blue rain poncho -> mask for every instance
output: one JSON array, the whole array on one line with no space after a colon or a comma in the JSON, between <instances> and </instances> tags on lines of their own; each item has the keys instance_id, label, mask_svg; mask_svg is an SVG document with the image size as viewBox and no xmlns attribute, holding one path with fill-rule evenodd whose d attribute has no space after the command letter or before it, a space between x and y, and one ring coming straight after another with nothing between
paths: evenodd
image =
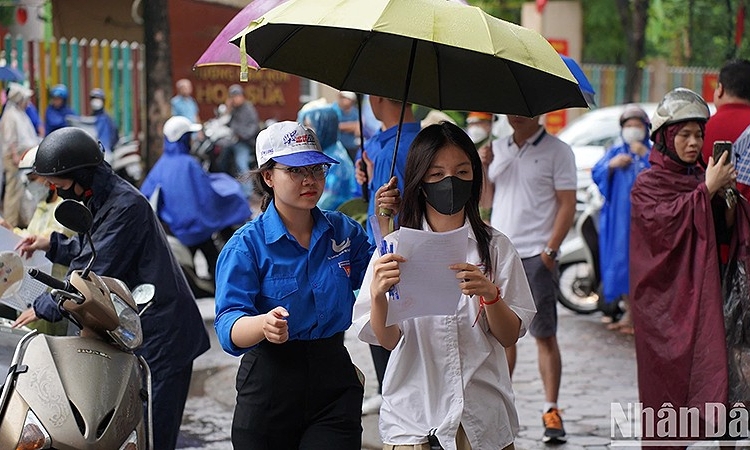
<instances>
[{"instance_id":1,"label":"blue rain poncho","mask_svg":"<svg viewBox=\"0 0 750 450\"><path fill-rule=\"evenodd\" d=\"M326 179L324 191L317 205L320 209L335 210L343 203L355 197L357 189L354 166L346 149L338 139L338 128L339 122L337 114L331 106L302 111L298 118L299 122L308 127L313 129L318 137L323 151L326 155L338 161L340 164L333 164Z\"/></svg>"},{"instance_id":2,"label":"blue rain poncho","mask_svg":"<svg viewBox=\"0 0 750 450\"><path fill-rule=\"evenodd\" d=\"M651 166L648 160L651 147L650 140L646 136L642 142L649 150L643 157L631 151L630 146L621 139L612 146L592 169L592 177L605 201L602 208L600 217L599 244L601 273L605 303L610 303L629 293L629 247L630 225L630 192L638 173ZM609 162L618 154L629 154L633 159L633 163L626 167L609 170Z\"/></svg>"},{"instance_id":3,"label":"blue rain poncho","mask_svg":"<svg viewBox=\"0 0 750 450\"><path fill-rule=\"evenodd\" d=\"M158 186L160 190L157 211L161 220L168 225L175 237L186 246L193 246L205 242L216 232L230 226L244 224L251 216L251 212L239 182L225 173L207 173L193 156L189 155L189 144L190 134L186 133L177 142L164 141L164 152L146 177L141 187L141 193L150 198Z\"/></svg>"}]
</instances>

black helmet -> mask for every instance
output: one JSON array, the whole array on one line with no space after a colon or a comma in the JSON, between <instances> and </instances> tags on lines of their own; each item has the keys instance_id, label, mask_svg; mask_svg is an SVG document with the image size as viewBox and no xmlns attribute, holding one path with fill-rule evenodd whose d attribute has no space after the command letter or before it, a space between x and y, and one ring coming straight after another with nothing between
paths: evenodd
<instances>
[{"instance_id":1,"label":"black helmet","mask_svg":"<svg viewBox=\"0 0 750 450\"><path fill-rule=\"evenodd\" d=\"M98 166L103 160L103 152L101 146L92 136L82 129L74 127L65 127L54 131L45 137L39 145L34 165L34 172L42 176L58 176L71 173L77 169Z\"/></svg>"}]
</instances>

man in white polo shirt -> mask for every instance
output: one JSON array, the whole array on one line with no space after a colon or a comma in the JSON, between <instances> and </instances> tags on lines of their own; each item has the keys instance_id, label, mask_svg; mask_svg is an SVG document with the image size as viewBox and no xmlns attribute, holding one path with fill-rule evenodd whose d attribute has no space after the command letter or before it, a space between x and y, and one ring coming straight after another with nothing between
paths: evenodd
<instances>
[{"instance_id":1,"label":"man in white polo shirt","mask_svg":"<svg viewBox=\"0 0 750 450\"><path fill-rule=\"evenodd\" d=\"M491 218L491 225L508 236L521 257L538 312L528 329L537 342L540 373L545 391L545 402L542 413L545 430L542 441L549 444L565 442L565 433L557 404L562 368L560 353L556 337L557 322L556 301L558 286L557 252L574 219L576 198L576 170L574 154L568 145L546 132L538 118L508 115L509 122L514 131L512 135L493 141L491 150L486 147L479 152L487 169L486 189L494 189ZM516 361L516 346L506 349L511 375Z\"/></svg>"}]
</instances>

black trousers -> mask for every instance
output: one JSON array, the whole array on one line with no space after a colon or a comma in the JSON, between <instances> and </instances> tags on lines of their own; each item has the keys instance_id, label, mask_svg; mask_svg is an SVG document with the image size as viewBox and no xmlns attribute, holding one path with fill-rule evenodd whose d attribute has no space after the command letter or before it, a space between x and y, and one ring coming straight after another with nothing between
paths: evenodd
<instances>
[{"instance_id":1,"label":"black trousers","mask_svg":"<svg viewBox=\"0 0 750 450\"><path fill-rule=\"evenodd\" d=\"M181 370L162 379L152 381L153 436L154 438L153 449L175 450L178 437L186 400L188 396L193 364L192 363Z\"/></svg>"},{"instance_id":2,"label":"black trousers","mask_svg":"<svg viewBox=\"0 0 750 450\"><path fill-rule=\"evenodd\" d=\"M339 333L330 338L310 341L289 341L283 344L274 344L264 341L244 355L237 374L237 399L232 426L232 444L235 449L271 450L314 449L360 450L361 446L361 406L363 398L363 388L343 341L343 333Z\"/></svg>"}]
</instances>

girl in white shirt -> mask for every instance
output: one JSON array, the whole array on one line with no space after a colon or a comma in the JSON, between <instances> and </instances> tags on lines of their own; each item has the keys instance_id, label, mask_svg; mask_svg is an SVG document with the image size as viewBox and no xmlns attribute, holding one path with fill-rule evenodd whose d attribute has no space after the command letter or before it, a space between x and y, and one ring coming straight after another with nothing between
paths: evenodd
<instances>
[{"instance_id":1,"label":"girl in white shirt","mask_svg":"<svg viewBox=\"0 0 750 450\"><path fill-rule=\"evenodd\" d=\"M407 159L400 226L436 232L445 232L469 225L469 239L466 263L451 265L462 293L455 315L417 317L389 326L385 325L388 308L387 291L400 281L399 263L406 261L399 253L373 254L354 309L355 324L361 340L392 350L383 385L383 402L380 412L380 430L385 449L420 448L430 449L437 441L447 450L511 448L518 429L518 421L504 347L512 345L524 334L536 311L520 258L507 237L481 221L478 204L482 183L482 166L476 149L469 137L457 126L444 122L424 128L412 142ZM399 231L385 238L397 248Z\"/></svg>"}]
</instances>

